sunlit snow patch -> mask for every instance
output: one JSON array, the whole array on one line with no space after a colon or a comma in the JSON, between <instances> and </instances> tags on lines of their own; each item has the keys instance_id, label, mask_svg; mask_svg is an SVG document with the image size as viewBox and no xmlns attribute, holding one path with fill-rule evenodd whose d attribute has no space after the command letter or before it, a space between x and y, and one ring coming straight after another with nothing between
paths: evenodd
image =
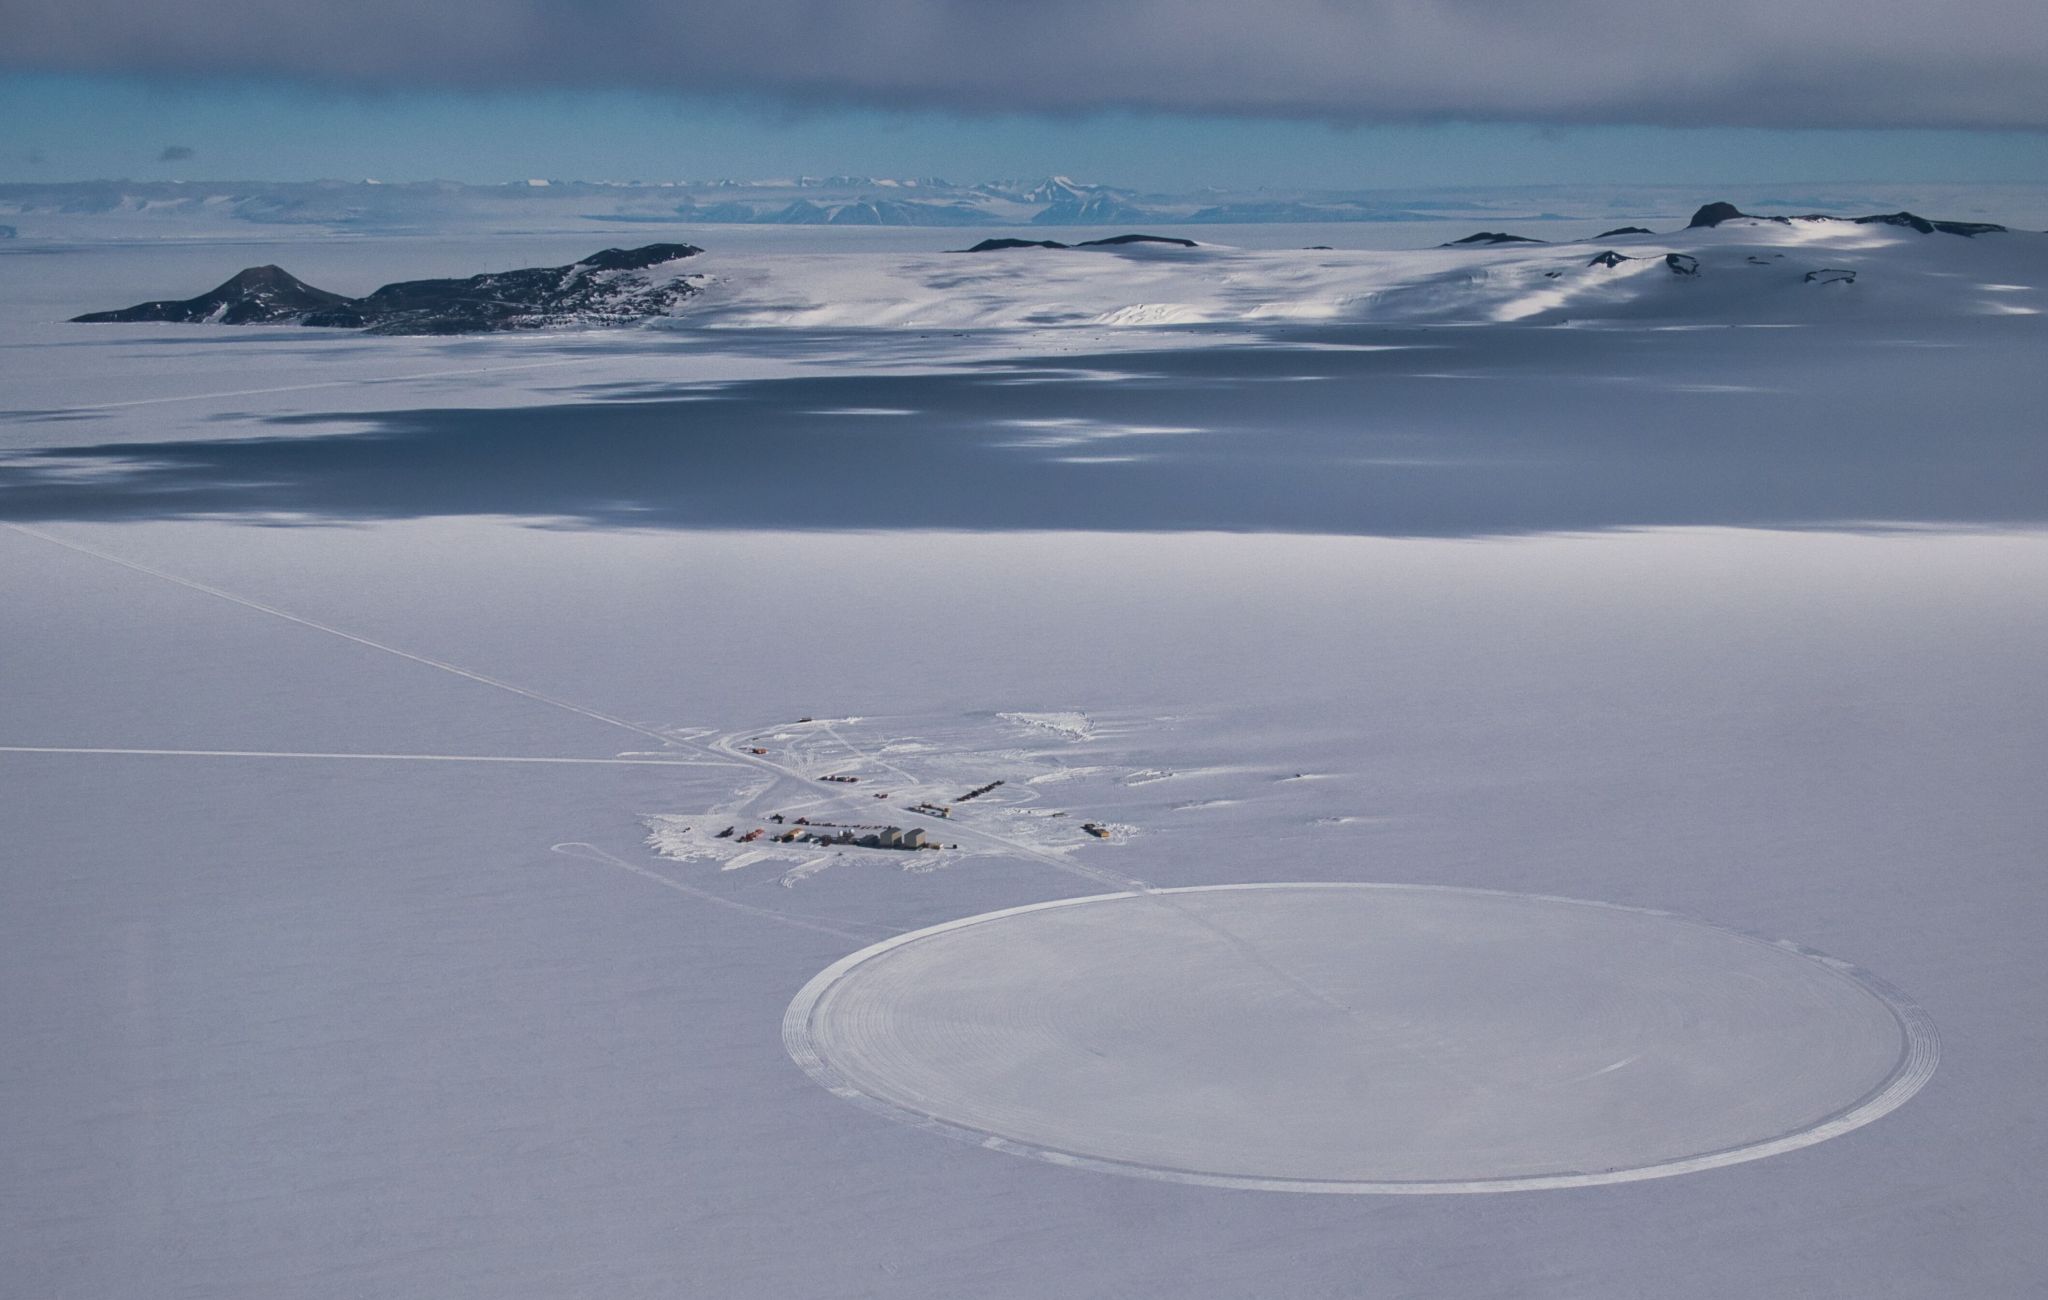
<instances>
[{"instance_id":1,"label":"sunlit snow patch","mask_svg":"<svg viewBox=\"0 0 2048 1300\"><path fill-rule=\"evenodd\" d=\"M996 715L998 720L1029 730L1040 731L1075 741L1091 739L1094 733L1087 714L1077 711L1067 712L1001 712Z\"/></svg>"},{"instance_id":2,"label":"sunlit snow patch","mask_svg":"<svg viewBox=\"0 0 2048 1300\"><path fill-rule=\"evenodd\" d=\"M1175 1182L1303 1192L1451 1193L1577 1187L1690 1173L1801 1148L1876 1120L1911 1097L1933 1073L1939 1049L1926 1014L1881 982L1836 960L1667 914L1549 897L1402 885L1282 884L1159 890L1065 899L976 916L893 938L834 963L803 988L784 1017L784 1045L809 1075L841 1097L918 1127L1059 1164Z\"/></svg>"}]
</instances>

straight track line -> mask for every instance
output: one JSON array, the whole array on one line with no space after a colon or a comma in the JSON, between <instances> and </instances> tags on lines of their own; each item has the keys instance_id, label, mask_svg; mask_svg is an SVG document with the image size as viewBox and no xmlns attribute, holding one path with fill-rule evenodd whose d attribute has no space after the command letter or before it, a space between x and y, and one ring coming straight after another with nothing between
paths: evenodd
<instances>
[{"instance_id":1,"label":"straight track line","mask_svg":"<svg viewBox=\"0 0 2048 1300\"><path fill-rule=\"evenodd\" d=\"M173 757L389 761L524 764L670 766L728 766L724 763L692 759L657 759L351 752L226 750L145 748L0 745L0 753L51 755L95 755Z\"/></svg>"},{"instance_id":2,"label":"straight track line","mask_svg":"<svg viewBox=\"0 0 2048 1300\"><path fill-rule=\"evenodd\" d=\"M0 527L155 578L466 679L669 744L674 739L660 731L446 662L352 633L346 630L243 596L26 525L0 522Z\"/></svg>"},{"instance_id":3,"label":"straight track line","mask_svg":"<svg viewBox=\"0 0 2048 1300\"><path fill-rule=\"evenodd\" d=\"M684 739L444 661L358 635L328 624L25 525L0 522L0 527L358 644L596 721L654 739L665 746L684 746L704 755L802 781L804 774L763 758L732 750L730 734L710 744ZM976 839L999 846L1069 874L1151 898L1237 950L1246 960L1313 1000L1349 1015L1351 1009L1263 955L1254 945L1217 922L1198 915L1144 881L1105 869L1090 867L1060 855L983 830L948 822L952 834L962 840ZM756 910L683 885L605 854L615 864L660 882L672 889L747 910ZM927 826L933 819L919 817Z\"/></svg>"}]
</instances>

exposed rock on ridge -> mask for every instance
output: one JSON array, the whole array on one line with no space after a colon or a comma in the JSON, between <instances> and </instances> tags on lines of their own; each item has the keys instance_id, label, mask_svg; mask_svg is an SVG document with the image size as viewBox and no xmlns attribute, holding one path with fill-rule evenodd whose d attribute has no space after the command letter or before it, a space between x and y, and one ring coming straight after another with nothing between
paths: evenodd
<instances>
[{"instance_id":1,"label":"exposed rock on ridge","mask_svg":"<svg viewBox=\"0 0 2048 1300\"><path fill-rule=\"evenodd\" d=\"M1463 238L1445 243L1441 247L1489 246L1520 243L1540 244L1546 241L1529 237L1517 236L1503 232L1482 231Z\"/></svg>"},{"instance_id":2,"label":"exposed rock on ridge","mask_svg":"<svg viewBox=\"0 0 2048 1300\"><path fill-rule=\"evenodd\" d=\"M179 322L235 324L275 323L359 329L378 334L446 334L625 324L668 314L699 290L683 275L661 269L703 251L688 244L656 244L634 249L607 249L570 265L489 273L466 278L396 282L357 299L310 287L276 266L248 268L207 293L188 300L148 302L117 311L90 313L74 318L78 322Z\"/></svg>"},{"instance_id":3,"label":"exposed rock on ridge","mask_svg":"<svg viewBox=\"0 0 2048 1300\"><path fill-rule=\"evenodd\" d=\"M1924 234L1945 233L1969 237L1990 233L2007 233L2008 228L1998 224L1931 220L1906 211L1847 218L1835 217L1828 214L1804 214L1796 217L1749 214L1726 202L1713 202L1698 208L1686 229L1713 228L1729 220L1739 219L1760 220L1784 224L1797 220L1842 220L1861 225L1880 224L1909 228Z\"/></svg>"},{"instance_id":4,"label":"exposed rock on ridge","mask_svg":"<svg viewBox=\"0 0 2048 1300\"><path fill-rule=\"evenodd\" d=\"M273 264L245 269L207 293L185 300L164 300L147 302L119 311L92 313L74 318L77 322L154 322L248 324L284 322L297 323L309 314L346 307L351 299L309 286Z\"/></svg>"},{"instance_id":5,"label":"exposed rock on ridge","mask_svg":"<svg viewBox=\"0 0 2048 1300\"><path fill-rule=\"evenodd\" d=\"M1018 249L1060 249L1106 247L1118 247L1141 244L1158 244L1190 248L1200 247L1197 241L1182 238L1133 233L1068 244L1052 240L1030 240L1018 238L993 238L956 252L977 253Z\"/></svg>"}]
</instances>

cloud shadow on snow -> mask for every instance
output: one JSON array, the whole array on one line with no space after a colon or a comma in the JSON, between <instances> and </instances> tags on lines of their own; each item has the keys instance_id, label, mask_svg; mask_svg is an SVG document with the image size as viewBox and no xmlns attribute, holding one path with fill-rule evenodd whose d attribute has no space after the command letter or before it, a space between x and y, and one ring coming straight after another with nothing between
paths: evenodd
<instances>
[{"instance_id":1,"label":"cloud shadow on snow","mask_svg":"<svg viewBox=\"0 0 2048 1300\"><path fill-rule=\"evenodd\" d=\"M683 388L619 384L582 390L580 403L509 409L429 409L283 417L276 437L68 447L0 462L0 519L116 521L208 516L343 521L474 514L536 516L600 526L743 529L1230 530L1444 537L1665 525L1856 527L1879 523L1976 526L2048 523L2048 451L2033 430L2043 396L2037 368L2018 365L2027 340L1989 329L1933 360L1874 331L1729 331L1347 328L1278 331L1263 344L1050 357L919 375L781 379Z\"/></svg>"}]
</instances>

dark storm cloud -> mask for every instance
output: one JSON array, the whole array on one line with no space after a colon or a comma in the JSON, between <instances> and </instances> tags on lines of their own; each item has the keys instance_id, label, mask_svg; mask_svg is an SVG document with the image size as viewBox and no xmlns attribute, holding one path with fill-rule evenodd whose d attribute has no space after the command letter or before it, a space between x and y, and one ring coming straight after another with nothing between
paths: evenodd
<instances>
[{"instance_id":1,"label":"dark storm cloud","mask_svg":"<svg viewBox=\"0 0 2048 1300\"><path fill-rule=\"evenodd\" d=\"M179 145L168 145L163 148L158 156L158 162L169 162L189 160L195 157L195 150L191 147Z\"/></svg>"},{"instance_id":2,"label":"dark storm cloud","mask_svg":"<svg viewBox=\"0 0 2048 1300\"><path fill-rule=\"evenodd\" d=\"M793 101L990 111L1059 111L1117 107L1387 121L1451 118L1561 122L1858 126L2048 127L2048 6L2037 0L1981 0L1969 6L1834 0L1116 0L297 0L8 0L0 64L19 68L285 77L325 84L424 88L639 87L697 93L746 93Z\"/></svg>"}]
</instances>

